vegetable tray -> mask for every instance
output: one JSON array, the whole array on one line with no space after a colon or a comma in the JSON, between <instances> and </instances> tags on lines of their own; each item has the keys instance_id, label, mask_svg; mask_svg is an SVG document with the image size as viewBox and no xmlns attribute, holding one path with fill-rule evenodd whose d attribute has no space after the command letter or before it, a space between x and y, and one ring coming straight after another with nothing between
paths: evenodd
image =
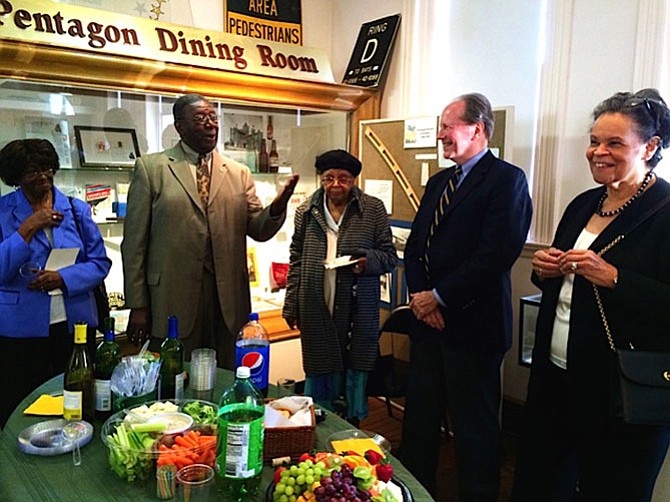
<instances>
[{"instance_id":1,"label":"vegetable tray","mask_svg":"<svg viewBox=\"0 0 670 502\"><path fill-rule=\"evenodd\" d=\"M174 465L176 470L194 463L203 463L214 467L216 458L217 426L217 416L218 406L208 401L187 399L178 401L172 400L148 402L144 405L122 410L114 414L104 423L101 433L102 440L109 450L109 466L122 479L129 481L144 480L151 476L155 467L165 465ZM184 427L179 427L180 420L187 419L183 423Z\"/></svg>"}]
</instances>

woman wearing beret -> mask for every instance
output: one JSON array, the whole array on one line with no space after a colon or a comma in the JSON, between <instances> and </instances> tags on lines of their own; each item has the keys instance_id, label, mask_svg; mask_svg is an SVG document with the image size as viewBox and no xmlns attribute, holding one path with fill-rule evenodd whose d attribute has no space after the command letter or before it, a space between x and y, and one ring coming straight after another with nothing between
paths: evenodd
<instances>
[{"instance_id":1,"label":"woman wearing beret","mask_svg":"<svg viewBox=\"0 0 670 502\"><path fill-rule=\"evenodd\" d=\"M317 157L315 167L321 178L321 187L296 210L295 229L290 250L290 265L283 316L292 328L300 329L304 370L306 374L305 392L326 408L336 409L338 403L346 403L345 417L354 424L367 416L367 401L366 388L368 373L373 370L377 354L379 319L380 275L394 270L397 260L386 210L381 200L363 193L353 182L361 170L361 162L344 150L331 150ZM350 255L352 259L348 266L327 270L323 262Z\"/></svg>"},{"instance_id":2,"label":"woman wearing beret","mask_svg":"<svg viewBox=\"0 0 670 502\"><path fill-rule=\"evenodd\" d=\"M97 326L98 322L93 290L107 275L112 262L107 258L102 237L86 203L77 199L70 199L54 186L54 175L59 168L58 156L52 144L44 139L11 140L0 152L0 178L5 184L18 188L0 198L0 321L0 367L5 375L0 380L0 427L25 395L48 379L64 371L73 346L73 324L78 321L87 322L89 326ZM42 270L52 250L59 248L77 248L78 252L75 263L57 270ZM89 342L93 346L95 331L89 329Z\"/></svg>"}]
</instances>

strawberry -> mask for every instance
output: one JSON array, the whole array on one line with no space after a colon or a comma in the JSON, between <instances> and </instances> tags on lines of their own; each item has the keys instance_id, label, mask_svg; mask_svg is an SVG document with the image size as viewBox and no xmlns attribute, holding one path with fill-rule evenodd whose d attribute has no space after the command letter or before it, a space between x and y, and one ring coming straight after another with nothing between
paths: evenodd
<instances>
[{"instance_id":1,"label":"strawberry","mask_svg":"<svg viewBox=\"0 0 670 502\"><path fill-rule=\"evenodd\" d=\"M277 468L274 473L274 481L275 485L280 483L281 479L281 473L286 470L287 470L287 468L283 466L281 466Z\"/></svg>"},{"instance_id":2,"label":"strawberry","mask_svg":"<svg viewBox=\"0 0 670 502\"><path fill-rule=\"evenodd\" d=\"M371 465L376 465L382 463L382 462L384 458L380 453L374 450L370 449L365 452L365 457Z\"/></svg>"},{"instance_id":3,"label":"strawberry","mask_svg":"<svg viewBox=\"0 0 670 502\"><path fill-rule=\"evenodd\" d=\"M308 460L308 459L314 461L314 457L313 457L308 453L303 453L299 458L299 462L302 462Z\"/></svg>"},{"instance_id":4,"label":"strawberry","mask_svg":"<svg viewBox=\"0 0 670 502\"><path fill-rule=\"evenodd\" d=\"M393 467L389 464L379 464L375 465L376 475L379 480L383 482L388 482L391 478L393 474Z\"/></svg>"}]
</instances>

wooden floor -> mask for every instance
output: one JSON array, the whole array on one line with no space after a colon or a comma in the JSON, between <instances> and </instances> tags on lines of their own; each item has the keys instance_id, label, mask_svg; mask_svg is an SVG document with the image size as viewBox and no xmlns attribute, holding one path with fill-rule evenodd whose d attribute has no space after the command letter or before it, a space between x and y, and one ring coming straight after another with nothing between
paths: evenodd
<instances>
[{"instance_id":1,"label":"wooden floor","mask_svg":"<svg viewBox=\"0 0 670 502\"><path fill-rule=\"evenodd\" d=\"M503 427L503 453L501 473L501 487L499 501L509 501L513 479L517 440L517 435L520 412L520 406L505 402L503 406L503 424L508 425ZM386 438L391 442L393 450L397 450L400 444L403 414L401 409L393 409L393 417L389 417L385 402L377 398L369 398L369 416L359 424L361 429L377 432ZM444 433L441 437L440 459L438 467L438 492L436 500L440 502L458 502L454 444L453 439Z\"/></svg>"}]
</instances>

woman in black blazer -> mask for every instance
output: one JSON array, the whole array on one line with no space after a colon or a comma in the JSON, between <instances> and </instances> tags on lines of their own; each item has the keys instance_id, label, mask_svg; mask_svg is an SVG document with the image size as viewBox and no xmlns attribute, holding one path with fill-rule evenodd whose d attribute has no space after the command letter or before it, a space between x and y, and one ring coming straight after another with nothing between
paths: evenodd
<instances>
[{"instance_id":1,"label":"woman in black blazer","mask_svg":"<svg viewBox=\"0 0 670 502\"><path fill-rule=\"evenodd\" d=\"M551 247L534 253L532 281L542 289L542 301L538 318L522 440L516 470L512 501L651 501L654 485L670 443L670 428L627 424L623 420L616 354L610 347L598 308L593 285L597 286L616 347L629 347L629 343L641 350L670 350L670 189L670 185L652 172L661 158L661 150L670 144L670 110L654 88L634 93L617 93L596 106L586 156L595 182L602 185L578 195L566 208Z\"/></svg>"}]
</instances>

